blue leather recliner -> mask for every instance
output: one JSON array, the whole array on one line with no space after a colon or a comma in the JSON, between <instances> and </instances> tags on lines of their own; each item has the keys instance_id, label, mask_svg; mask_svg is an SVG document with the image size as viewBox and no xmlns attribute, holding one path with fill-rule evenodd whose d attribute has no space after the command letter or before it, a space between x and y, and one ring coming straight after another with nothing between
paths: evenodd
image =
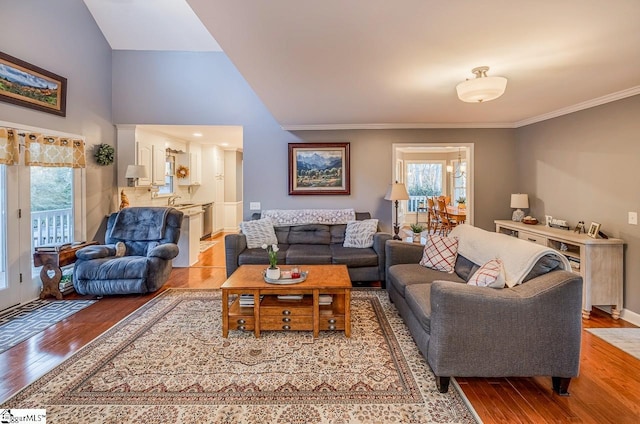
<instances>
[{"instance_id":1,"label":"blue leather recliner","mask_svg":"<svg viewBox=\"0 0 640 424\"><path fill-rule=\"evenodd\" d=\"M77 251L73 275L73 282L76 292L82 295L109 295L154 292L164 285L168 279L172 268L172 259L178 255L178 242L183 216L182 212L170 207L129 207L108 216L105 244L88 246ZM124 246L120 245L116 248L117 242L122 242Z\"/></svg>"}]
</instances>

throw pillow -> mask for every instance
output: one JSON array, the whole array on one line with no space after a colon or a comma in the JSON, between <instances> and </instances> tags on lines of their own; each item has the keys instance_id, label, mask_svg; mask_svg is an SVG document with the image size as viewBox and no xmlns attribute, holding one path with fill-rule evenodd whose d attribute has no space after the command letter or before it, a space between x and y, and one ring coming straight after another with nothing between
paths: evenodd
<instances>
[{"instance_id":1,"label":"throw pillow","mask_svg":"<svg viewBox=\"0 0 640 424\"><path fill-rule=\"evenodd\" d=\"M434 235L430 235L428 239L423 252L423 256L420 262L420 265L437 270L453 274L456 261L458 246L458 239L454 237L453 238Z\"/></svg>"},{"instance_id":2,"label":"throw pillow","mask_svg":"<svg viewBox=\"0 0 640 424\"><path fill-rule=\"evenodd\" d=\"M241 231L246 237L247 245L248 248L261 248L263 244L271 245L278 243L273 224L270 218L269 218L255 220L242 222L240 225Z\"/></svg>"},{"instance_id":3,"label":"throw pillow","mask_svg":"<svg viewBox=\"0 0 640 424\"><path fill-rule=\"evenodd\" d=\"M122 242L117 242L115 245L115 251L116 249L115 256L118 257L123 257L126 253L126 245Z\"/></svg>"},{"instance_id":4,"label":"throw pillow","mask_svg":"<svg viewBox=\"0 0 640 424\"><path fill-rule=\"evenodd\" d=\"M372 247L374 242L373 240L378 227L378 219L367 219L360 221L350 221L347 223L343 245L344 247L363 248Z\"/></svg>"},{"instance_id":5,"label":"throw pillow","mask_svg":"<svg viewBox=\"0 0 640 424\"><path fill-rule=\"evenodd\" d=\"M504 288L506 283L504 267L502 261L498 259L493 259L483 265L472 275L467 284L483 287L500 288Z\"/></svg>"}]
</instances>

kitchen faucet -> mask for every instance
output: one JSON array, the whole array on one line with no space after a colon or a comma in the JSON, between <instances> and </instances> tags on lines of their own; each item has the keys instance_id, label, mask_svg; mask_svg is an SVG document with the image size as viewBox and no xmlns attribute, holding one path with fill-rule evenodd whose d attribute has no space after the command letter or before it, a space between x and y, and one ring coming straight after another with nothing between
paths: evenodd
<instances>
[{"instance_id":1,"label":"kitchen faucet","mask_svg":"<svg viewBox=\"0 0 640 424\"><path fill-rule=\"evenodd\" d=\"M168 206L172 206L175 205L176 198L177 199L182 197L178 195L173 195L168 198Z\"/></svg>"}]
</instances>

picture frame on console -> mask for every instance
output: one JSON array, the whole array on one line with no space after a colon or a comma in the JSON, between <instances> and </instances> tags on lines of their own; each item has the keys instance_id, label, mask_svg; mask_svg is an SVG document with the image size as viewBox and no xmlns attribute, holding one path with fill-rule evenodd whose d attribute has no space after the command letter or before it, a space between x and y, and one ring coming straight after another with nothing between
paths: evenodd
<instances>
[{"instance_id":1,"label":"picture frame on console","mask_svg":"<svg viewBox=\"0 0 640 424\"><path fill-rule=\"evenodd\" d=\"M9 103L61 116L66 116L66 103L67 79L58 75L4 53L0 51L0 101Z\"/></svg>"},{"instance_id":2,"label":"picture frame on console","mask_svg":"<svg viewBox=\"0 0 640 424\"><path fill-rule=\"evenodd\" d=\"M591 222L587 235L590 237L595 238L597 238L600 228L601 224L595 222Z\"/></svg>"},{"instance_id":3,"label":"picture frame on console","mask_svg":"<svg viewBox=\"0 0 640 424\"><path fill-rule=\"evenodd\" d=\"M350 195L350 143L288 143L289 153L289 195Z\"/></svg>"}]
</instances>

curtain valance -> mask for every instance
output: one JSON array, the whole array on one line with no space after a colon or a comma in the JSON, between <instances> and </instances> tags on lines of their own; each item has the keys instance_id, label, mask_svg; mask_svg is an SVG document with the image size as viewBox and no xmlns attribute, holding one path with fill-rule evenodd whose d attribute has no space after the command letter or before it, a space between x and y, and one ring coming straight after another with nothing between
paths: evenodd
<instances>
[{"instance_id":1,"label":"curtain valance","mask_svg":"<svg viewBox=\"0 0 640 424\"><path fill-rule=\"evenodd\" d=\"M85 150L85 143L82 139L53 136L32 132L18 133L15 129L0 127L0 163L9 164L17 164L19 160L18 136L24 137L25 157L25 166L61 167L82 168L86 167Z\"/></svg>"},{"instance_id":2,"label":"curtain valance","mask_svg":"<svg viewBox=\"0 0 640 424\"><path fill-rule=\"evenodd\" d=\"M16 131L12 129L0 127L0 164L13 165L18 164L19 158L19 151Z\"/></svg>"}]
</instances>

